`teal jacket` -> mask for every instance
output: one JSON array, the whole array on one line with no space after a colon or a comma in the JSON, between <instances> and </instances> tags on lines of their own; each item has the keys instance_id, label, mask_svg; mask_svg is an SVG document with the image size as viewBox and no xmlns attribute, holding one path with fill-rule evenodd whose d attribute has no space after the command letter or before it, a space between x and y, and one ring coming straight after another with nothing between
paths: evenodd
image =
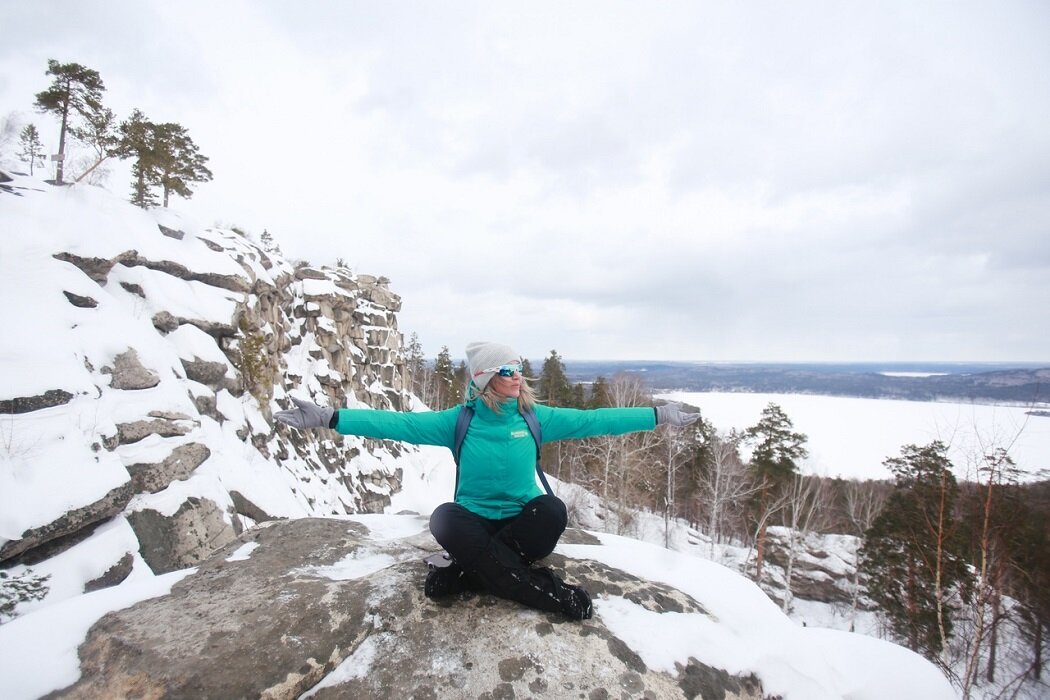
<instances>
[{"instance_id":1,"label":"teal jacket","mask_svg":"<svg viewBox=\"0 0 1050 700\"><path fill-rule=\"evenodd\" d=\"M471 402L475 412L462 446L459 483L455 497L456 502L473 512L488 519L501 519L516 516L528 501L543 494L536 481L535 462L535 444L524 418L518 413L515 399L509 399L497 413L480 401ZM420 445L437 445L453 449L455 425L461 406L440 411L412 413L365 409L339 409L334 429L343 434L400 441ZM654 409L650 407L583 410L551 407L536 404L533 409L540 423L544 443L567 439L619 434L654 429L656 425Z\"/></svg>"}]
</instances>

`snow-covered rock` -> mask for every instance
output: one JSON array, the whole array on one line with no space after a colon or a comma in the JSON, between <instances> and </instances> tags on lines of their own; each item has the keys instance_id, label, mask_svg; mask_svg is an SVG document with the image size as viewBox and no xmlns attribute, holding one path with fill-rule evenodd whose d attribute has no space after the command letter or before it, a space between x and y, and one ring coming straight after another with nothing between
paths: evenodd
<instances>
[{"instance_id":1,"label":"snow-covered rock","mask_svg":"<svg viewBox=\"0 0 1050 700\"><path fill-rule=\"evenodd\" d=\"M378 278L294 264L232 229L203 228L166 210L143 211L100 189L82 185L60 188L11 172L0 198L0 293L5 300L0 349L0 564L12 578L39 573L46 595L0 610L0 621L57 600L93 581L111 581L139 566L154 575L195 564L261 518L318 516L381 511L401 485L401 466L394 460L405 448L330 434L301 435L274 426L272 412L288 406L289 392L332 406L406 407L396 315L401 301ZM94 531L117 520L136 533L126 549L109 550L87 570L68 571L48 564L69 549L94 550Z\"/></svg>"},{"instance_id":2,"label":"snow-covered rock","mask_svg":"<svg viewBox=\"0 0 1050 700\"><path fill-rule=\"evenodd\" d=\"M423 556L439 549L426 530L426 518L413 515L366 516L280 521L250 530L195 569L184 571L164 587L140 582L90 594L0 626L0 659L20 658L4 679L8 698L33 698L61 688L53 697L260 697L275 698L454 697L802 698L807 699L954 698L952 688L934 666L904 648L858 635L802 627L790 622L756 586L721 566L625 538L570 530L546 564L595 593L595 618L578 624L484 594L464 594L436 604L422 596ZM122 589L129 605L94 621ZM36 617L69 621L62 625L42 625Z\"/></svg>"}]
</instances>

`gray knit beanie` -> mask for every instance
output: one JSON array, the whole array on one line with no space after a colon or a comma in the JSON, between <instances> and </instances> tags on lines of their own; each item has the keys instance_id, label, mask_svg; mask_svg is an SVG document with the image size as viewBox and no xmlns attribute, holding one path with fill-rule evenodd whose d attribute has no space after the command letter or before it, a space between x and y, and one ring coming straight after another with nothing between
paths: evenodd
<instances>
[{"instance_id":1,"label":"gray knit beanie","mask_svg":"<svg viewBox=\"0 0 1050 700\"><path fill-rule=\"evenodd\" d=\"M508 346L491 342L479 341L468 344L466 348L466 355L468 371L478 392L482 392L496 372L486 372L476 376L476 373L488 369L497 368L504 364L520 362L521 356Z\"/></svg>"}]
</instances>

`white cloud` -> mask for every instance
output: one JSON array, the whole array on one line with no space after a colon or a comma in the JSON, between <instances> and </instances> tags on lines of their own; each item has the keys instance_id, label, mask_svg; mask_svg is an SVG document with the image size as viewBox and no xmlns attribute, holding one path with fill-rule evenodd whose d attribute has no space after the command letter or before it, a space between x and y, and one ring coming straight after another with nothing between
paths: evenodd
<instances>
[{"instance_id":1,"label":"white cloud","mask_svg":"<svg viewBox=\"0 0 1050 700\"><path fill-rule=\"evenodd\" d=\"M402 3L374 7L266 2L109 3L89 11L46 0L15 10L1 60L0 107L27 110L49 57L82 62L99 70L120 113L139 105L154 119L184 123L210 161L216 179L176 206L200 216L274 234L287 253L322 262L342 258L362 271L389 276L404 300L401 329L418 332L429 354L446 343L456 355L472 337L502 339L537 357L556 347L564 357L637 357L701 359L1047 359L1050 203L1050 98L1038 89L1050 60L1044 36L1050 13L1041 3L856 4L538 3Z\"/></svg>"}]
</instances>

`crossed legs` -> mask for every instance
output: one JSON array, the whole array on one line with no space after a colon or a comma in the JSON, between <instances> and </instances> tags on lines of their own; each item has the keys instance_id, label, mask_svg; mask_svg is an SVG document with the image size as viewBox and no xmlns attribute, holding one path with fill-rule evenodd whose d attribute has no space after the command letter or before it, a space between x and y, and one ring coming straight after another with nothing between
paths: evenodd
<instances>
[{"instance_id":1,"label":"crossed legs","mask_svg":"<svg viewBox=\"0 0 1050 700\"><path fill-rule=\"evenodd\" d=\"M590 598L582 589L564 583L548 569L530 569L531 563L550 555L567 525L567 513L564 503L554 496L543 495L528 502L520 514L512 518L497 520L485 519L454 503L445 503L435 509L430 522L431 532L459 568L427 579L427 596L436 597L477 584L495 595L520 602L534 608L563 613L575 619L589 618L591 614Z\"/></svg>"},{"instance_id":2,"label":"crossed legs","mask_svg":"<svg viewBox=\"0 0 1050 700\"><path fill-rule=\"evenodd\" d=\"M430 529L438 543L461 565L468 566L484 552L494 537L510 548L528 565L547 556L553 551L567 524L567 513L564 503L554 496L542 495L528 502L518 516L500 520L490 520L477 515L457 503L445 503L435 509L430 521Z\"/></svg>"}]
</instances>

